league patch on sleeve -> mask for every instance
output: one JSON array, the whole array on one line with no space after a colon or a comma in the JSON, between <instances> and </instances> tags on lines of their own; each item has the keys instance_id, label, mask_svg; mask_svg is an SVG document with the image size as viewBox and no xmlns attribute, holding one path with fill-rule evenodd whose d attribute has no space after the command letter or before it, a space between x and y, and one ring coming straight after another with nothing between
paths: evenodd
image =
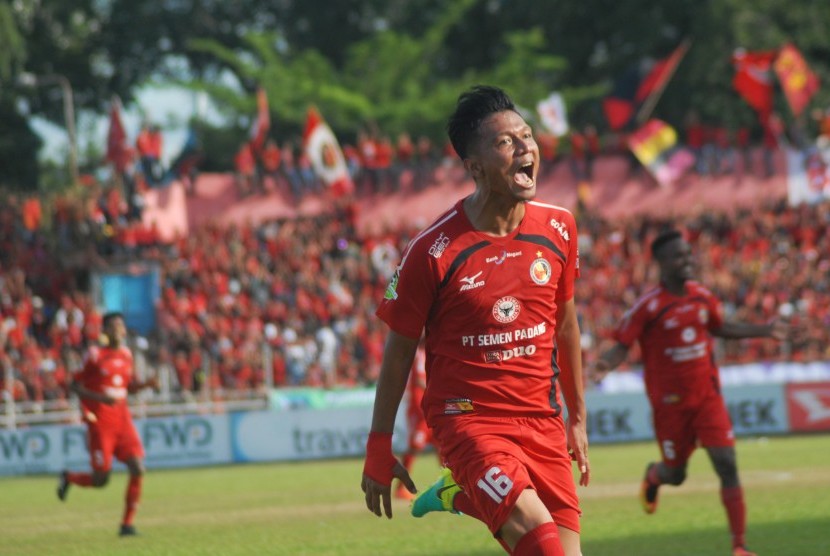
<instances>
[{"instance_id":1,"label":"league patch on sleeve","mask_svg":"<svg viewBox=\"0 0 830 556\"><path fill-rule=\"evenodd\" d=\"M384 299L389 300L395 300L398 296L397 292L397 288L399 277L399 269L396 270L385 291Z\"/></svg>"}]
</instances>

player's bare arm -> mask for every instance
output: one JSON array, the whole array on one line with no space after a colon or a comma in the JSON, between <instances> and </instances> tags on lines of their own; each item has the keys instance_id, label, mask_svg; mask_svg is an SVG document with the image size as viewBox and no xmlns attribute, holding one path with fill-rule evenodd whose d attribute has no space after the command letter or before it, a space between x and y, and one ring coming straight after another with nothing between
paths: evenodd
<instances>
[{"instance_id":1,"label":"player's bare arm","mask_svg":"<svg viewBox=\"0 0 830 556\"><path fill-rule=\"evenodd\" d=\"M391 453L391 435L394 429L395 418L408 381L408 377L417 348L419 340L406 337L390 330L387 339L377 387L372 420L371 435L382 438L389 443L388 454L385 446L382 453L372 453L371 449L373 438L370 438L361 486L365 496L367 508L379 517L384 514L391 519L392 515L391 492L391 478L398 478L410 492L415 493L417 489L405 468Z\"/></svg>"},{"instance_id":2,"label":"player's bare arm","mask_svg":"<svg viewBox=\"0 0 830 556\"><path fill-rule=\"evenodd\" d=\"M76 381L73 381L70 386L70 390L76 393L79 398L102 403L109 405L114 405L117 401L115 398L104 393L97 392L89 389Z\"/></svg>"},{"instance_id":3,"label":"player's bare arm","mask_svg":"<svg viewBox=\"0 0 830 556\"><path fill-rule=\"evenodd\" d=\"M133 380L128 387L128 391L130 394L134 394L142 390L147 389L152 389L155 391L159 391L159 382L157 377L154 376L144 381Z\"/></svg>"},{"instance_id":4,"label":"player's bare arm","mask_svg":"<svg viewBox=\"0 0 830 556\"><path fill-rule=\"evenodd\" d=\"M794 331L789 324L782 320L777 319L769 323L763 324L756 324L740 322L724 322L722 326L712 333L716 336L727 339L734 339L763 337L767 337L782 341L791 339Z\"/></svg>"},{"instance_id":5,"label":"player's bare arm","mask_svg":"<svg viewBox=\"0 0 830 556\"><path fill-rule=\"evenodd\" d=\"M582 370L580 333L574 300L572 298L557 309L557 345L560 351L559 365L561 370L560 379L563 394L568 410L567 432L569 449L573 452L580 474L580 485L587 486L590 479L590 466L588 458L587 413L584 396Z\"/></svg>"},{"instance_id":6,"label":"player's bare arm","mask_svg":"<svg viewBox=\"0 0 830 556\"><path fill-rule=\"evenodd\" d=\"M604 377L611 371L625 361L628 351L628 347L621 343L616 343L615 345L604 352L593 364L589 369L588 375L591 380L596 383L601 382Z\"/></svg>"}]
</instances>

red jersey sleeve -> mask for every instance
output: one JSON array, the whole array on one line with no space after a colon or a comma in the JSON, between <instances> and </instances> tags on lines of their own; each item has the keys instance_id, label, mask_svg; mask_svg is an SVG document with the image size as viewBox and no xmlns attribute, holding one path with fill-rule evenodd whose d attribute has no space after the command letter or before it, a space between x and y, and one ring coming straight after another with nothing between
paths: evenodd
<instances>
[{"instance_id":1,"label":"red jersey sleeve","mask_svg":"<svg viewBox=\"0 0 830 556\"><path fill-rule=\"evenodd\" d=\"M429 240L420 235L412 240L403 255L402 260L388 286L376 313L392 330L404 336L415 339L420 337L430 310L437 294L437 269L434 263L435 259L424 249L423 244Z\"/></svg>"},{"instance_id":2,"label":"red jersey sleeve","mask_svg":"<svg viewBox=\"0 0 830 556\"><path fill-rule=\"evenodd\" d=\"M645 309L646 304L643 300L630 309L626 313L614 332L613 337L617 342L629 347L642 335L646 320L647 313Z\"/></svg>"},{"instance_id":3,"label":"red jersey sleeve","mask_svg":"<svg viewBox=\"0 0 830 556\"><path fill-rule=\"evenodd\" d=\"M82 369L76 372L74 376L74 380L85 386L88 386L90 377L94 376L97 366L100 353L99 349L95 346L91 346L86 355Z\"/></svg>"},{"instance_id":4,"label":"red jersey sleeve","mask_svg":"<svg viewBox=\"0 0 830 556\"><path fill-rule=\"evenodd\" d=\"M722 302L714 294L704 287L700 287L700 292L705 298L709 314L707 324L707 328L710 332L720 329L724 323L724 312Z\"/></svg>"},{"instance_id":5,"label":"red jersey sleeve","mask_svg":"<svg viewBox=\"0 0 830 556\"><path fill-rule=\"evenodd\" d=\"M560 284L557 290L556 299L557 305L568 301L574 296L575 284L575 279L580 277L578 243L578 234L575 220L572 214L567 211L562 211L561 215L563 227L559 229L561 234L568 234L569 241L567 241L568 248L565 265L560 280ZM556 228L555 220L550 223Z\"/></svg>"}]
</instances>

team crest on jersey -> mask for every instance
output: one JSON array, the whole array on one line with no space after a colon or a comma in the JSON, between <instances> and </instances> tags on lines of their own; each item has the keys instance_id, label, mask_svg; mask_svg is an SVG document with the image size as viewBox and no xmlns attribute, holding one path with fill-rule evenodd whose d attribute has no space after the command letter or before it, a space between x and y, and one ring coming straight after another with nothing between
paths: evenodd
<instances>
[{"instance_id":1,"label":"team crest on jersey","mask_svg":"<svg viewBox=\"0 0 830 556\"><path fill-rule=\"evenodd\" d=\"M515 321L520 312L520 306L519 301L514 297L510 296L506 296L499 299L494 305L492 311L494 317L498 322L507 323Z\"/></svg>"},{"instance_id":2,"label":"team crest on jersey","mask_svg":"<svg viewBox=\"0 0 830 556\"><path fill-rule=\"evenodd\" d=\"M545 258L537 258L532 263L530 267L530 276L534 283L538 285L544 285L548 283L552 274L551 265Z\"/></svg>"},{"instance_id":3,"label":"team crest on jersey","mask_svg":"<svg viewBox=\"0 0 830 556\"><path fill-rule=\"evenodd\" d=\"M708 314L708 310L705 308L701 308L699 311L699 319L702 325L703 324L707 324L709 316Z\"/></svg>"},{"instance_id":4,"label":"team crest on jersey","mask_svg":"<svg viewBox=\"0 0 830 556\"><path fill-rule=\"evenodd\" d=\"M384 295L384 299L389 300L395 300L399 297L396 291L399 279L399 267L395 272L386 289Z\"/></svg>"}]
</instances>

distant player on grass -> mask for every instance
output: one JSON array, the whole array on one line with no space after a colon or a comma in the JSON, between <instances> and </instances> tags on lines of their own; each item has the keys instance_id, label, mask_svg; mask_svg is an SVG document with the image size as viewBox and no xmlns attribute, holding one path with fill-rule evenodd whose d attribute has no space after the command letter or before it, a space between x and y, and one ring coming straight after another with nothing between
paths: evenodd
<instances>
[{"instance_id":1,"label":"distant player on grass","mask_svg":"<svg viewBox=\"0 0 830 556\"><path fill-rule=\"evenodd\" d=\"M783 340L789 336L789 328L785 323L753 324L724 321L722 303L708 290L693 280L693 260L690 246L678 230L668 230L659 234L651 244L651 251L660 268L660 284L640 298L628 312L615 332L616 345L601 355L590 373L593 379L599 380L625 360L629 347L637 340L641 349L647 395L652 408L655 433L662 455L662 462L648 463L641 489L641 501L646 513L653 514L657 507L659 485L681 485L685 479L688 460L698 443L706 449L721 483L720 495L728 517L734 556L754 556L745 546L746 511L743 492L738 476L734 436L728 412L720 390L719 372L714 360L712 336L732 338L768 337Z\"/></svg>"},{"instance_id":2,"label":"distant player on grass","mask_svg":"<svg viewBox=\"0 0 830 556\"><path fill-rule=\"evenodd\" d=\"M121 313L109 313L103 317L103 332L107 340L106 345L91 349L83 370L76 375L70 387L80 398L83 417L88 429L88 446L91 460L92 474L63 471L60 476L57 492L59 500L65 501L70 485L99 488L105 486L109 479L113 456L126 464L129 473L124 512L119 534L123 536L136 535L133 520L141 494L144 452L127 405L127 395L145 388L158 388L155 379L144 382L133 380L133 358L129 349L124 343L127 333L125 323Z\"/></svg>"},{"instance_id":3,"label":"distant player on grass","mask_svg":"<svg viewBox=\"0 0 830 556\"><path fill-rule=\"evenodd\" d=\"M461 95L447 126L450 140L476 184L475 192L455 204L409 243L377 313L389 326L361 486L369 511L392 518L391 482L398 477L413 494L416 488L405 468L392 456L391 439L395 418L422 330L425 334L427 384L423 406L439 454L448 468L439 481L413 502L414 516L435 510L460 512L482 520L507 551L516 555L545 554L575 556L580 554L580 516L569 447L581 472L580 484L587 485L590 477L581 363L580 336L573 296L578 269L577 232L573 215L565 209L534 201L540 156L532 131L503 90L479 85ZM561 417L560 384L570 415L567 424Z\"/></svg>"}]
</instances>

